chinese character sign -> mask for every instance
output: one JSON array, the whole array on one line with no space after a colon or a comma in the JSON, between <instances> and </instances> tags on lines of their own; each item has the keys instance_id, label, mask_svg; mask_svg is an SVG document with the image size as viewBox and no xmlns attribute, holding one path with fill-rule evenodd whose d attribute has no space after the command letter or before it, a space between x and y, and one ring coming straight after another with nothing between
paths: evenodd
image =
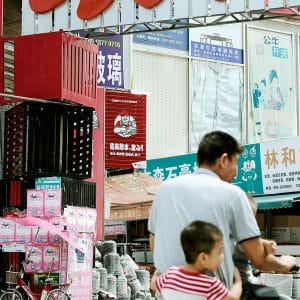
<instances>
[{"instance_id":1,"label":"chinese character sign","mask_svg":"<svg viewBox=\"0 0 300 300\"><path fill-rule=\"evenodd\" d=\"M133 42L135 43L144 44L161 47L173 49L187 51L188 49L188 29L178 29L176 30L170 30L153 32L147 33L149 32L140 32L133 35ZM137 28L143 28L143 24L135 26ZM161 25L164 27L164 24Z\"/></svg>"},{"instance_id":2,"label":"chinese character sign","mask_svg":"<svg viewBox=\"0 0 300 300\"><path fill-rule=\"evenodd\" d=\"M190 52L192 57L198 57L208 59L233 63L242 64L244 63L243 53L242 30L242 26L239 24L228 24L220 26L214 26L211 28L196 28L190 29Z\"/></svg>"},{"instance_id":3,"label":"chinese character sign","mask_svg":"<svg viewBox=\"0 0 300 300\"><path fill-rule=\"evenodd\" d=\"M261 143L261 157L262 173L264 184L264 193L266 194L283 193L300 191L300 137L278 140L271 143Z\"/></svg>"},{"instance_id":4,"label":"chinese character sign","mask_svg":"<svg viewBox=\"0 0 300 300\"><path fill-rule=\"evenodd\" d=\"M287 138L296 136L297 132L296 98L295 87L295 73L294 64L293 41L292 34L285 33L256 28L248 27L247 33L249 61L249 91L248 104L249 110L248 133L250 142L261 142L268 141L280 138Z\"/></svg>"},{"instance_id":5,"label":"chinese character sign","mask_svg":"<svg viewBox=\"0 0 300 300\"><path fill-rule=\"evenodd\" d=\"M146 96L133 94L126 92L106 91L105 114L105 135L106 139L105 144L105 166L113 168L132 168L132 163L146 159Z\"/></svg>"},{"instance_id":6,"label":"chinese character sign","mask_svg":"<svg viewBox=\"0 0 300 300\"><path fill-rule=\"evenodd\" d=\"M300 192L300 136L295 138L285 139L269 142L244 145L244 151L239 157L237 174L232 183L238 186L247 193L254 195ZM197 168L197 157L196 152L184 155L176 156L158 159L147 160L146 165L146 173L158 179L164 180L184 174L194 173Z\"/></svg>"},{"instance_id":7,"label":"chinese character sign","mask_svg":"<svg viewBox=\"0 0 300 300\"><path fill-rule=\"evenodd\" d=\"M239 159L238 166L238 173L233 182L249 194L259 195L264 194L273 194L297 192L300 191L300 137L295 137L295 138L276 140L276 141L245 145L244 150Z\"/></svg>"},{"instance_id":8,"label":"chinese character sign","mask_svg":"<svg viewBox=\"0 0 300 300\"><path fill-rule=\"evenodd\" d=\"M197 168L197 157L196 153L192 153L188 154L158 159L147 160L146 169L146 173L160 180L164 180L176 177L183 174L189 174L194 173Z\"/></svg>"},{"instance_id":9,"label":"chinese character sign","mask_svg":"<svg viewBox=\"0 0 300 300\"><path fill-rule=\"evenodd\" d=\"M123 58L123 36L114 36L112 37L103 37L98 41L99 45L99 49L97 67L97 86L109 87L114 88L124 88Z\"/></svg>"}]
</instances>

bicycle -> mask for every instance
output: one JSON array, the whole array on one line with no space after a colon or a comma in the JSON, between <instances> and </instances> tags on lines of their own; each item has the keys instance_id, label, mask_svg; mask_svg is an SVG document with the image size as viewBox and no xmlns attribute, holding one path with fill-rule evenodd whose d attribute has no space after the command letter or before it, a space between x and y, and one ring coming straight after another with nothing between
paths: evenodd
<instances>
[{"instance_id":1,"label":"bicycle","mask_svg":"<svg viewBox=\"0 0 300 300\"><path fill-rule=\"evenodd\" d=\"M37 293L33 292L23 279L25 272L25 265L29 263L29 257L21 263L21 267L19 272L6 271L7 276L9 279L9 284L12 285L12 284L17 285L13 288L9 288L3 291L0 297L0 300L26 300L21 293L22 289L30 300L70 300L70 297L62 287L66 287L70 284L63 285L53 284L53 279L49 278L45 279L41 293Z\"/></svg>"}]
</instances>

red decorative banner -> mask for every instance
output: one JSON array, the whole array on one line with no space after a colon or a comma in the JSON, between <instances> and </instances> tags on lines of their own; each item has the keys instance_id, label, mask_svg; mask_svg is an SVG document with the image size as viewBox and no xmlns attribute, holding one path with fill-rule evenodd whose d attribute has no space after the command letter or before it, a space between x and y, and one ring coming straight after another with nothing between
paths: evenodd
<instances>
[{"instance_id":1,"label":"red decorative banner","mask_svg":"<svg viewBox=\"0 0 300 300\"><path fill-rule=\"evenodd\" d=\"M131 94L128 92L106 91L105 104L105 168L132 168L132 163L146 159L146 95L141 95Z\"/></svg>"}]
</instances>

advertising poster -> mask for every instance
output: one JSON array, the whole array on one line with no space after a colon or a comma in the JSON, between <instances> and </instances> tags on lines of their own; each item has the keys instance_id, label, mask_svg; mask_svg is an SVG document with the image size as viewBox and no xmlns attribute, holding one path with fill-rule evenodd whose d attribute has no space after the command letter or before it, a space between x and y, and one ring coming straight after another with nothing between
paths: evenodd
<instances>
[{"instance_id":1,"label":"advertising poster","mask_svg":"<svg viewBox=\"0 0 300 300\"><path fill-rule=\"evenodd\" d=\"M106 91L105 114L105 130L106 134L105 147L105 164L106 168L132 168L132 163L146 159L146 95L133 94L126 92Z\"/></svg>"},{"instance_id":2,"label":"advertising poster","mask_svg":"<svg viewBox=\"0 0 300 300\"><path fill-rule=\"evenodd\" d=\"M244 151L240 156L238 162L237 174L233 181L233 183L241 188L248 194L263 194L263 183L261 167L261 161L260 144L250 144L244 146Z\"/></svg>"},{"instance_id":3,"label":"advertising poster","mask_svg":"<svg viewBox=\"0 0 300 300\"><path fill-rule=\"evenodd\" d=\"M241 142L242 140L242 121L244 112L243 107L244 94L243 53L243 28L241 24L228 24L220 26L213 26L205 28L194 28L190 30L190 53L192 57L191 64L191 119L190 142L190 151L193 152L197 151L199 142L205 133L214 130L225 130Z\"/></svg>"},{"instance_id":4,"label":"advertising poster","mask_svg":"<svg viewBox=\"0 0 300 300\"><path fill-rule=\"evenodd\" d=\"M300 191L300 137L295 137L297 138L284 139L266 143L260 143L261 151L262 174L264 182L264 194L289 193Z\"/></svg>"},{"instance_id":5,"label":"advertising poster","mask_svg":"<svg viewBox=\"0 0 300 300\"><path fill-rule=\"evenodd\" d=\"M296 104L295 81L294 59L292 34L273 31L248 26L247 30L249 86L248 105L248 140L252 143L292 137L297 135L297 119Z\"/></svg>"}]
</instances>

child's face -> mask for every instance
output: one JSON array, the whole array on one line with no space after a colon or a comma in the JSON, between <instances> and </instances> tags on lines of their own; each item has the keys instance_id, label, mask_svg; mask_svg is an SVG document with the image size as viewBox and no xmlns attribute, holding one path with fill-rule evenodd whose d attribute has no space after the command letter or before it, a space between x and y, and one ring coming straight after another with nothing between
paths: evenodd
<instances>
[{"instance_id":1,"label":"child's face","mask_svg":"<svg viewBox=\"0 0 300 300\"><path fill-rule=\"evenodd\" d=\"M224 248L224 243L223 239L221 239L216 241L214 246L210 253L209 254L205 254L201 262L201 267L208 271L215 271L219 266L223 260L224 258L223 250Z\"/></svg>"}]
</instances>

